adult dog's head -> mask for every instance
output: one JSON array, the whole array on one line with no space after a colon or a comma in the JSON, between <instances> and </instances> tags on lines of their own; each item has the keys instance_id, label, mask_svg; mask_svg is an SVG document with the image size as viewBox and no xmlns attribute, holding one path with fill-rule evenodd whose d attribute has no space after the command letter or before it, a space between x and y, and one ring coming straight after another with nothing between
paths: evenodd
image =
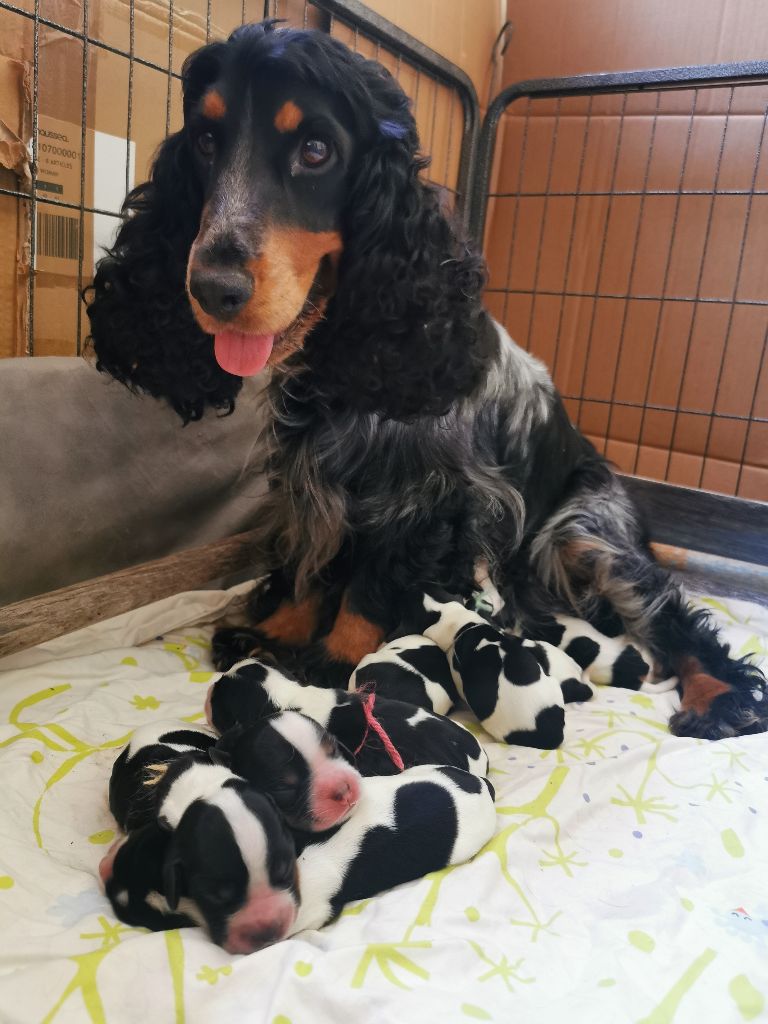
<instances>
[{"instance_id":1,"label":"adult dog's head","mask_svg":"<svg viewBox=\"0 0 768 1024\"><path fill-rule=\"evenodd\" d=\"M476 386L489 344L479 300L483 268L455 234L441 206L440 193L420 179L417 131L407 98L389 73L321 32L280 29L270 21L237 29L226 43L209 44L191 56L184 66L184 126L159 149L150 179L126 197L125 218L112 250L99 264L88 308L98 366L132 387L169 400L184 419L199 418L207 404L231 410L243 377L286 363L307 365L322 400L397 417L439 413Z\"/></svg>"}]
</instances>

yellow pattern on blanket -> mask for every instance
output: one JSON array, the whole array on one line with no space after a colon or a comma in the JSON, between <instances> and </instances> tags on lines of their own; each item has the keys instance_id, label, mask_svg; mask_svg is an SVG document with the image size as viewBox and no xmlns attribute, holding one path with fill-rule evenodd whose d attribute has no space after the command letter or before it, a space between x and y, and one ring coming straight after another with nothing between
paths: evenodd
<instances>
[{"instance_id":1,"label":"yellow pattern on blanket","mask_svg":"<svg viewBox=\"0 0 768 1024\"><path fill-rule=\"evenodd\" d=\"M709 743L669 736L665 723L676 696L602 688L591 703L567 709L566 741L559 750L544 752L484 741L491 756L491 777L497 792L498 832L474 860L346 908L335 923L318 932L307 932L249 957L231 957L194 929L152 934L117 923L97 885L96 866L116 828L106 805L106 781L116 752L137 726L156 716L198 721L210 672L208 624L226 599L213 592L165 602L24 656L0 662L0 769L4 783L0 851L0 1002L14 1021L165 1022L336 1024L341 1020L375 1022L555 1020L683 1024L704 1019L753 1020L764 1014L768 992L768 888L763 858L768 845L768 748L763 735ZM733 601L706 599L722 622L736 654L767 656L768 611Z\"/></svg>"}]
</instances>

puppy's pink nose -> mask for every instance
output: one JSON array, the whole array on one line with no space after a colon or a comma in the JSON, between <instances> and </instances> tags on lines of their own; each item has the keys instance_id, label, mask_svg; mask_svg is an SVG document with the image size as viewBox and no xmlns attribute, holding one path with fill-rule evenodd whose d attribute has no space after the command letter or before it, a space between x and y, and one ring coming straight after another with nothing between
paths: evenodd
<instances>
[{"instance_id":1,"label":"puppy's pink nose","mask_svg":"<svg viewBox=\"0 0 768 1024\"><path fill-rule=\"evenodd\" d=\"M270 944L280 940L286 936L296 916L296 908L293 898L283 893L273 891L264 896L256 895L230 919L227 937L223 945L228 952L233 953L249 954Z\"/></svg>"},{"instance_id":2,"label":"puppy's pink nose","mask_svg":"<svg viewBox=\"0 0 768 1024\"><path fill-rule=\"evenodd\" d=\"M115 859L107 855L100 861L98 871L102 883L106 884L112 875L113 861Z\"/></svg>"},{"instance_id":3,"label":"puppy's pink nose","mask_svg":"<svg viewBox=\"0 0 768 1024\"><path fill-rule=\"evenodd\" d=\"M360 785L358 776L349 771L332 779L330 785L321 794L334 803L342 804L346 807L352 807L357 803L360 797Z\"/></svg>"},{"instance_id":4,"label":"puppy's pink nose","mask_svg":"<svg viewBox=\"0 0 768 1024\"><path fill-rule=\"evenodd\" d=\"M330 798L331 799L338 802L348 802L350 794L350 786L348 782L344 781L337 787L335 791L329 794Z\"/></svg>"},{"instance_id":5,"label":"puppy's pink nose","mask_svg":"<svg viewBox=\"0 0 768 1024\"><path fill-rule=\"evenodd\" d=\"M214 682L208 689L204 706L205 717L207 724L211 727L213 727L212 716L212 696L213 690L216 684Z\"/></svg>"},{"instance_id":6,"label":"puppy's pink nose","mask_svg":"<svg viewBox=\"0 0 768 1024\"><path fill-rule=\"evenodd\" d=\"M105 856L100 861L98 869L100 879L105 886L113 874L115 858L119 848L125 841L124 837L120 837L112 843Z\"/></svg>"},{"instance_id":7,"label":"puppy's pink nose","mask_svg":"<svg viewBox=\"0 0 768 1024\"><path fill-rule=\"evenodd\" d=\"M334 768L319 779L314 788L312 806L315 823L315 830L327 829L347 818L360 799L360 778L354 770L345 765L343 768Z\"/></svg>"},{"instance_id":8,"label":"puppy's pink nose","mask_svg":"<svg viewBox=\"0 0 768 1024\"><path fill-rule=\"evenodd\" d=\"M361 797L361 782L360 777L356 772L348 775L345 781L346 789L344 800L351 806L355 806L359 801Z\"/></svg>"}]
</instances>

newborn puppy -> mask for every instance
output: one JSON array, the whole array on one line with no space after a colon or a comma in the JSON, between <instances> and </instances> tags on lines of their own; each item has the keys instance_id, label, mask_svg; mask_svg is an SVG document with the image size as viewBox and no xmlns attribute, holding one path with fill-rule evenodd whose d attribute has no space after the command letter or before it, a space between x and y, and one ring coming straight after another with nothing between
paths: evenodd
<instances>
[{"instance_id":1,"label":"newborn puppy","mask_svg":"<svg viewBox=\"0 0 768 1024\"><path fill-rule=\"evenodd\" d=\"M203 926L213 941L231 952L249 952L285 936L294 923L299 901L295 872L296 853L293 839L273 801L224 767L201 760L196 750L154 767L149 787L155 789L154 805L157 817L114 846L103 859L99 872L117 917L157 929L157 913L191 919Z\"/></svg>"},{"instance_id":2,"label":"newborn puppy","mask_svg":"<svg viewBox=\"0 0 768 1024\"><path fill-rule=\"evenodd\" d=\"M156 816L155 789L146 785L149 776L148 767L167 764L186 753L200 754L203 761L207 760L207 751L216 742L216 737L207 728L191 726L181 721L161 721L151 723L135 730L128 745L120 754L113 765L109 788L109 807L121 830L128 831L141 827Z\"/></svg>"},{"instance_id":3,"label":"newborn puppy","mask_svg":"<svg viewBox=\"0 0 768 1024\"><path fill-rule=\"evenodd\" d=\"M584 678L595 684L604 684L637 690L644 689L657 692L675 687L676 679L654 682L653 675L654 658L642 645L622 633L614 636L606 635L584 620L569 616L557 614L540 629L546 640L560 648L582 668Z\"/></svg>"},{"instance_id":4,"label":"newborn puppy","mask_svg":"<svg viewBox=\"0 0 768 1024\"><path fill-rule=\"evenodd\" d=\"M299 855L297 866L303 896L292 932L321 927L338 915L346 903L372 896L430 873L469 860L494 836L496 821L493 786L487 780L449 766L419 766L408 769L396 776L364 778L357 811L347 822L328 836L317 836Z\"/></svg>"},{"instance_id":5,"label":"newborn puppy","mask_svg":"<svg viewBox=\"0 0 768 1024\"><path fill-rule=\"evenodd\" d=\"M223 766L201 763L187 754L169 765L157 785L158 822L173 833L165 859L163 893L171 911L175 912L185 896L195 905L211 939L230 952L250 952L285 936L293 924L299 903L295 874L295 849L292 836L272 800Z\"/></svg>"},{"instance_id":6,"label":"newborn puppy","mask_svg":"<svg viewBox=\"0 0 768 1024\"><path fill-rule=\"evenodd\" d=\"M280 670L255 659L249 659L237 664L211 686L206 703L208 722L222 733L236 723L244 725L254 724L264 717L285 710L296 710L313 719L354 755L356 767L362 776L389 775L418 764L447 764L483 777L487 773L488 757L474 736L455 722L408 703L380 698L376 695L302 685Z\"/></svg>"},{"instance_id":7,"label":"newborn puppy","mask_svg":"<svg viewBox=\"0 0 768 1024\"><path fill-rule=\"evenodd\" d=\"M623 626L618 618L601 616L599 629L591 623L575 617L559 613L538 617L535 632L510 618L505 611L504 602L489 577L487 564L481 558L476 564L475 580L478 590L470 603L486 609L496 623L512 635L518 635L556 647L578 664L582 671L582 681L585 685L604 684L661 693L677 686L678 678L655 679L654 660L647 648L623 633ZM589 699L576 696L571 699Z\"/></svg>"},{"instance_id":8,"label":"newborn puppy","mask_svg":"<svg viewBox=\"0 0 768 1024\"><path fill-rule=\"evenodd\" d=\"M351 692L366 687L372 687L378 696L407 702L444 716L461 700L453 680L446 655L433 641L421 635L409 635L382 645L379 650L364 657L351 675L348 688Z\"/></svg>"},{"instance_id":9,"label":"newborn puppy","mask_svg":"<svg viewBox=\"0 0 768 1024\"><path fill-rule=\"evenodd\" d=\"M302 831L323 831L345 820L354 810L360 791L360 775L340 750L337 740L312 719L295 711L285 711L260 720L249 726L235 725L224 734L210 751L212 761L226 766L272 798L290 827Z\"/></svg>"},{"instance_id":10,"label":"newborn puppy","mask_svg":"<svg viewBox=\"0 0 768 1024\"><path fill-rule=\"evenodd\" d=\"M418 630L436 643L448 656L451 673L458 692L488 732L501 741L552 750L562 743L564 734L564 699L585 699L592 694L591 688L581 683L581 668L553 646L508 635L481 615L445 593L434 589L409 602L400 632L411 633Z\"/></svg>"},{"instance_id":11,"label":"newborn puppy","mask_svg":"<svg viewBox=\"0 0 768 1024\"><path fill-rule=\"evenodd\" d=\"M100 871L116 915L129 923L158 930L197 922L227 951L246 953L308 928L319 928L334 918L347 902L372 896L433 871L468 860L493 836L496 820L493 791L489 782L451 767L418 766L391 777L364 778L356 814L326 834L305 837L292 888L295 901L301 890L301 905L287 926L265 928L261 916L257 928L234 928L245 901L238 872L223 874L226 858L215 840L208 843L207 856L216 860L215 876L219 902L211 906L209 878L204 888L190 874L202 870L210 877L213 869L201 867L199 854L180 849L191 842L188 832L167 833L156 822L130 835L105 857ZM238 887L239 898L231 893Z\"/></svg>"}]
</instances>

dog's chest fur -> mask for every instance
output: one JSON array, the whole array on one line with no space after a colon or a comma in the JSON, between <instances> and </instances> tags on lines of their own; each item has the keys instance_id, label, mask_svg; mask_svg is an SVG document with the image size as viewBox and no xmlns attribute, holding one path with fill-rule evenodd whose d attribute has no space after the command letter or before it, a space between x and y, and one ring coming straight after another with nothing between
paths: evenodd
<instances>
[{"instance_id":1,"label":"dog's chest fur","mask_svg":"<svg viewBox=\"0 0 768 1024\"><path fill-rule=\"evenodd\" d=\"M389 563L407 558L417 569L422 557L425 563L462 561L482 553L497 562L499 545L514 551L524 534L526 497L537 487L536 453L550 430L557 398L543 365L513 344L504 330L493 324L499 335L499 350L478 393L452 407L446 415L401 422L329 407L316 399L310 373L274 378L270 386L273 431L269 462L271 487L261 524L280 560L311 576L332 560L352 534L355 539L355 557Z\"/></svg>"}]
</instances>

